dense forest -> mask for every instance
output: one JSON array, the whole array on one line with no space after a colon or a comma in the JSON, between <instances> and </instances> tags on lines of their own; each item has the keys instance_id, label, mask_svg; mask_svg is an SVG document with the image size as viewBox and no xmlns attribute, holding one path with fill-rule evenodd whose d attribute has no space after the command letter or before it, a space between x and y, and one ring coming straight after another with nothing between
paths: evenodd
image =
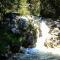
<instances>
[{"instance_id":1,"label":"dense forest","mask_svg":"<svg viewBox=\"0 0 60 60\"><path fill-rule=\"evenodd\" d=\"M41 0L8 0L10 1L6 0L7 1L1 0L0 3L0 15L2 16L7 13L12 12L16 12L21 14L19 15L32 15L39 16L50 17L54 18L52 17L59 17L60 15L59 11L60 13L60 0L56 1L58 0L43 0L45 1ZM1 18L1 17L0 16L0 18Z\"/></svg>"},{"instance_id":2,"label":"dense forest","mask_svg":"<svg viewBox=\"0 0 60 60\"><path fill-rule=\"evenodd\" d=\"M47 21L47 25L49 26L50 30L49 32L52 36L52 38L46 40L50 40L49 41L45 41L44 44L47 48L50 47L50 48L59 47L60 49L60 45L59 45L60 43L60 0L0 0L0 57L1 55L0 59L2 60L1 56L2 57L3 56L5 58L10 57L11 54L18 53L18 52L23 53L22 50L22 49L27 48L31 48L36 47L37 37L38 34L36 33L39 33L39 37L42 35L40 27L40 22L41 24L40 18L43 20ZM57 35L54 33L57 32ZM50 41L51 39L53 41ZM54 34L54 38L53 36ZM59 46L57 46L58 44ZM6 55L7 53L7 57ZM54 39L55 38L57 39Z\"/></svg>"}]
</instances>

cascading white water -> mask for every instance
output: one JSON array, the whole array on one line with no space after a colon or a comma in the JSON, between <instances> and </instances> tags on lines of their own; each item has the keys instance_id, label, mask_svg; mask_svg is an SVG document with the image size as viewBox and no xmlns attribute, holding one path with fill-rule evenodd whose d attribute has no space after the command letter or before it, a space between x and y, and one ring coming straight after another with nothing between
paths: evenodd
<instances>
[{"instance_id":1,"label":"cascading white water","mask_svg":"<svg viewBox=\"0 0 60 60\"><path fill-rule=\"evenodd\" d=\"M36 46L37 49L44 52L49 52L53 54L57 54L60 55L60 48L46 48L44 45L44 43L46 39L51 37L50 33L49 35L50 28L46 25L45 21L43 21L40 23L40 27L42 35L43 36L39 37L39 32L38 35Z\"/></svg>"},{"instance_id":2,"label":"cascading white water","mask_svg":"<svg viewBox=\"0 0 60 60\"><path fill-rule=\"evenodd\" d=\"M36 46L36 48L41 48L39 49L44 48L44 43L49 34L50 33L48 33L50 29L48 27L43 20L40 24L40 27L42 35L40 38L38 33L38 36Z\"/></svg>"}]
</instances>

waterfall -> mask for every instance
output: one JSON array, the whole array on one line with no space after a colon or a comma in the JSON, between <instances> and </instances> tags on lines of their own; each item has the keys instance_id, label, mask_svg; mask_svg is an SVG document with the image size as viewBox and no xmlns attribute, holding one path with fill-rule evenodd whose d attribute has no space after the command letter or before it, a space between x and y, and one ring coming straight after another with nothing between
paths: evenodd
<instances>
[{"instance_id":1,"label":"waterfall","mask_svg":"<svg viewBox=\"0 0 60 60\"><path fill-rule=\"evenodd\" d=\"M40 23L40 27L42 35L43 36L39 37L39 33L38 32L38 36L36 44L36 48L40 51L42 51L48 53L56 54L60 55L60 48L48 48L44 46L44 41L45 43L46 39L51 37L51 34L49 34L50 28L49 29L48 25L46 25L45 21L43 21Z\"/></svg>"},{"instance_id":2,"label":"waterfall","mask_svg":"<svg viewBox=\"0 0 60 60\"><path fill-rule=\"evenodd\" d=\"M42 36L37 38L36 48L40 48L40 49L44 47L44 43L49 34L50 33L48 33L50 29L48 27L45 22L46 21L42 21L40 24L40 28L41 30ZM39 35L39 34L38 33L38 35Z\"/></svg>"}]
</instances>

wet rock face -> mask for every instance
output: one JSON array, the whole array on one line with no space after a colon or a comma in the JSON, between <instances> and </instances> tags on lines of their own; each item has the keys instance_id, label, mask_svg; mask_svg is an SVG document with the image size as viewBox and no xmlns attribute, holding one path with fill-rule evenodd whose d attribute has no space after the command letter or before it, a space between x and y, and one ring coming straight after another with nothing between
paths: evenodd
<instances>
[{"instance_id":1,"label":"wet rock face","mask_svg":"<svg viewBox=\"0 0 60 60\"><path fill-rule=\"evenodd\" d=\"M19 21L18 25L19 24L18 28L19 26L19 29L23 29L21 30L26 29L27 29L28 25L27 19L26 21L24 18L20 18Z\"/></svg>"},{"instance_id":2,"label":"wet rock face","mask_svg":"<svg viewBox=\"0 0 60 60\"><path fill-rule=\"evenodd\" d=\"M55 47L60 48L60 20L55 20L57 21L50 21L48 26L50 27L50 32L49 30L50 37L47 37L46 42L45 40L45 45L46 47L55 48Z\"/></svg>"},{"instance_id":3,"label":"wet rock face","mask_svg":"<svg viewBox=\"0 0 60 60\"><path fill-rule=\"evenodd\" d=\"M29 20L25 17L19 16L18 14L12 13L8 13L10 14L6 14L5 17L5 22L3 23L6 23L8 27L8 28L12 33L16 34L20 34L21 33L20 30L26 29L28 27L28 23L27 20Z\"/></svg>"},{"instance_id":4,"label":"wet rock face","mask_svg":"<svg viewBox=\"0 0 60 60\"><path fill-rule=\"evenodd\" d=\"M45 46L48 48L60 48L60 40L59 36L53 35L51 35L51 38L47 39L45 43Z\"/></svg>"},{"instance_id":5,"label":"wet rock face","mask_svg":"<svg viewBox=\"0 0 60 60\"><path fill-rule=\"evenodd\" d=\"M22 46L24 46L26 48L32 48L36 46L36 41L37 43L36 37L34 37L34 33L31 32L33 31L29 32L26 34L26 39L23 43ZM27 47L27 45L28 45L28 46Z\"/></svg>"},{"instance_id":6,"label":"wet rock face","mask_svg":"<svg viewBox=\"0 0 60 60\"><path fill-rule=\"evenodd\" d=\"M24 16L20 16L14 13L12 13L11 14L9 13L5 15L5 17L2 23L3 26L3 29L4 29L4 26L6 28L6 36L8 38L8 41L9 43L11 42L11 45L13 45L13 46L10 46L11 49L11 51L16 52L16 49L19 50L18 46L16 46L14 44L17 44L17 45L20 44L22 46L26 48L30 47L31 48L35 46L36 40L38 38L36 37L36 30L37 30L36 27L33 26L33 24L31 22L29 22L28 18ZM10 36L8 37L8 36ZM9 41L11 41L9 42ZM18 44L17 43L18 43Z\"/></svg>"},{"instance_id":7,"label":"wet rock face","mask_svg":"<svg viewBox=\"0 0 60 60\"><path fill-rule=\"evenodd\" d=\"M60 0L41 0L41 15L43 16L52 18L56 17L56 18L60 15L59 11L60 13L60 6L59 8L60 4L60 2L59 4Z\"/></svg>"}]
</instances>

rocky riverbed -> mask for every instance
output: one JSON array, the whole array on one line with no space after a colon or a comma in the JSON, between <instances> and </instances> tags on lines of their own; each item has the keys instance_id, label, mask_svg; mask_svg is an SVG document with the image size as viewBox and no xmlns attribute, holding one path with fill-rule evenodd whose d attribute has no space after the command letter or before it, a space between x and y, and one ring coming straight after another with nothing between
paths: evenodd
<instances>
[{"instance_id":1,"label":"rocky riverbed","mask_svg":"<svg viewBox=\"0 0 60 60\"><path fill-rule=\"evenodd\" d=\"M27 16L22 17L24 16L20 17L22 16L17 16L16 18L12 19L9 20L9 16L6 20L8 22L6 22L6 24L5 24L5 23L1 23L3 24L6 25L5 27L7 26L7 24L6 26L7 23L8 25L8 26L7 29L9 30L10 28L10 32L14 34L13 35L9 33L7 34L6 35L6 30L8 32L6 29L4 37L5 36L9 36L7 37L8 39L10 35L10 37L9 42L11 40L13 42L14 39L14 42L16 40L17 40L18 37L19 37L20 37L20 33L21 34L24 32L24 34L23 33L22 38L23 36L26 37L26 36L25 32L23 31L26 29L26 32L27 32L27 29L26 28L29 26L27 26L29 24L28 21L30 22L32 26L36 29L37 35L37 37L39 37L39 41L38 40L38 38L37 41L34 40L36 39L35 37L33 38L34 35L36 35L35 32L35 30L33 36L30 34L32 33L33 29L32 31L30 30L29 29L28 27L28 29L29 31L28 32L30 31L31 31L31 32L27 34L28 38L27 36L28 39L27 40L26 38L27 42L23 42L23 45L21 45L25 47L28 49L23 49L23 51L16 53L16 50L20 50L16 48L19 46L17 45L18 46L14 46L14 44L11 46L15 48L13 49L12 47L12 49L15 53L14 55L12 51L12 54L6 58L9 58L6 60L60 60L59 56L55 54L55 55L51 53L53 53L54 52L55 53L56 53L57 49L55 52L54 51L53 52L50 51L48 48L53 48L53 51L54 49L55 48L60 48L60 20L54 20L50 18L38 17L34 16L30 17L31 16L27 17ZM48 50L49 51L51 52L46 52L45 52L41 50L43 46L43 44L42 46L43 43L45 48L46 46ZM36 42L37 44L37 46L40 46L38 48L38 49L32 47L35 47L36 45L34 45ZM25 43L32 44L31 46L30 44L29 46L24 44L27 44ZM15 40L14 37L17 37L17 38ZM18 40L19 42L21 40L18 39ZM42 40L40 38L43 37ZM30 25L29 25L31 28L32 28ZM45 50L44 48L42 49ZM3 50L5 51L4 48ZM19 19L19 23L18 21ZM43 24L42 22L43 20ZM19 32L23 32L21 33ZM47 32L47 36L46 34ZM37 42L38 41L39 42L38 43Z\"/></svg>"},{"instance_id":2,"label":"rocky riverbed","mask_svg":"<svg viewBox=\"0 0 60 60\"><path fill-rule=\"evenodd\" d=\"M45 43L45 45L46 47L55 48L55 47L60 48L60 20L56 19L58 20L47 19L48 24L47 22L49 29L50 27L49 35L46 40Z\"/></svg>"},{"instance_id":3,"label":"rocky riverbed","mask_svg":"<svg viewBox=\"0 0 60 60\"><path fill-rule=\"evenodd\" d=\"M48 53L42 51L36 50L38 49L32 48L33 49L27 48L29 49L24 52L26 53L17 53L7 60L60 60L60 56L59 55L55 55L51 53L46 52Z\"/></svg>"}]
</instances>

